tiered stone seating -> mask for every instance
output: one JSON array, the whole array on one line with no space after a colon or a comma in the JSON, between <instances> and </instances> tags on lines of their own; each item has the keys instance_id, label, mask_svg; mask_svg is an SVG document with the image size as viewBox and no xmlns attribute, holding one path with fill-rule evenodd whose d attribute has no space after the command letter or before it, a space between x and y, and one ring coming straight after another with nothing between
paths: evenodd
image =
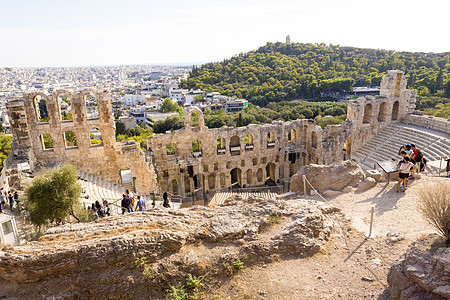
<instances>
[{"instance_id":1,"label":"tiered stone seating","mask_svg":"<svg viewBox=\"0 0 450 300\"><path fill-rule=\"evenodd\" d=\"M399 123L392 123L374 137L361 149L352 155L352 159L356 160L363 169L373 169L377 162L394 159L399 160L398 150L403 145L413 143L421 150L425 158L429 161L433 161L438 160L444 156L450 155L450 135L429 129L407 124Z\"/></svg>"},{"instance_id":2,"label":"tiered stone seating","mask_svg":"<svg viewBox=\"0 0 450 300\"><path fill-rule=\"evenodd\" d=\"M272 200L276 199L276 193L268 192L218 192L217 194L216 192L208 205L210 207L223 204L228 199L236 196L241 198L244 200L246 200L251 197L259 197L267 199L272 199Z\"/></svg>"}]
</instances>

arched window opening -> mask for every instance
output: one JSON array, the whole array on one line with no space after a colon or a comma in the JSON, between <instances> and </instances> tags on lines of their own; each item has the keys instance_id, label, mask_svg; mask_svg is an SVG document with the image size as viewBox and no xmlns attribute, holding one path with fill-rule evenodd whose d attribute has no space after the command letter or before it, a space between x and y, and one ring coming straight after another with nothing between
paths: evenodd
<instances>
[{"instance_id":1,"label":"arched window opening","mask_svg":"<svg viewBox=\"0 0 450 300\"><path fill-rule=\"evenodd\" d=\"M363 119L363 123L366 124L371 123L372 107L373 106L369 103L365 105Z\"/></svg>"},{"instance_id":2,"label":"arched window opening","mask_svg":"<svg viewBox=\"0 0 450 300\"><path fill-rule=\"evenodd\" d=\"M251 169L248 169L247 172L247 184L251 185L253 180L253 174Z\"/></svg>"},{"instance_id":3,"label":"arched window opening","mask_svg":"<svg viewBox=\"0 0 450 300\"><path fill-rule=\"evenodd\" d=\"M314 130L311 134L311 147L313 148L317 148L317 134Z\"/></svg>"},{"instance_id":4,"label":"arched window opening","mask_svg":"<svg viewBox=\"0 0 450 300\"><path fill-rule=\"evenodd\" d=\"M221 137L220 136L217 140L217 152L219 155L224 154L225 154L226 150L225 145L225 139Z\"/></svg>"},{"instance_id":5,"label":"arched window opening","mask_svg":"<svg viewBox=\"0 0 450 300\"><path fill-rule=\"evenodd\" d=\"M215 179L216 179L214 174L210 174L208 177L208 187L210 190L214 190L216 188L215 185Z\"/></svg>"},{"instance_id":6,"label":"arched window opening","mask_svg":"<svg viewBox=\"0 0 450 300\"><path fill-rule=\"evenodd\" d=\"M268 163L266 166L266 184L271 185L275 185L276 180L275 175L275 169L276 167L274 163Z\"/></svg>"},{"instance_id":7,"label":"arched window opening","mask_svg":"<svg viewBox=\"0 0 450 300\"><path fill-rule=\"evenodd\" d=\"M245 147L246 151L252 151L254 147L253 142L253 135L251 134L247 134L249 135L246 135L244 139Z\"/></svg>"},{"instance_id":8,"label":"arched window opening","mask_svg":"<svg viewBox=\"0 0 450 300\"><path fill-rule=\"evenodd\" d=\"M173 194L178 194L178 185L176 180L174 179L173 181L172 179L171 190Z\"/></svg>"},{"instance_id":9,"label":"arched window opening","mask_svg":"<svg viewBox=\"0 0 450 300\"><path fill-rule=\"evenodd\" d=\"M262 168L259 168L257 172L257 178L258 182L262 182L263 180L263 172Z\"/></svg>"},{"instance_id":10,"label":"arched window opening","mask_svg":"<svg viewBox=\"0 0 450 300\"><path fill-rule=\"evenodd\" d=\"M199 127L199 118L198 113L195 113L195 112L191 114L191 128L198 127Z\"/></svg>"},{"instance_id":11,"label":"arched window opening","mask_svg":"<svg viewBox=\"0 0 450 300\"><path fill-rule=\"evenodd\" d=\"M275 136L274 132L269 132L267 136L267 146L268 148L272 148L275 147Z\"/></svg>"},{"instance_id":12,"label":"arched window opening","mask_svg":"<svg viewBox=\"0 0 450 300\"><path fill-rule=\"evenodd\" d=\"M60 110L61 121L73 121L73 118L71 106L71 101L67 94L63 93L59 93L57 98Z\"/></svg>"},{"instance_id":13,"label":"arched window opening","mask_svg":"<svg viewBox=\"0 0 450 300\"><path fill-rule=\"evenodd\" d=\"M230 140L230 151L231 155L239 155L240 153L240 138L237 136L232 136Z\"/></svg>"},{"instance_id":14,"label":"arched window opening","mask_svg":"<svg viewBox=\"0 0 450 300\"><path fill-rule=\"evenodd\" d=\"M92 128L89 133L90 135L90 144L91 146L96 145L101 145L103 144L102 140L101 131L97 128Z\"/></svg>"},{"instance_id":15,"label":"arched window opening","mask_svg":"<svg viewBox=\"0 0 450 300\"><path fill-rule=\"evenodd\" d=\"M185 189L185 193L190 193L191 191L191 181L189 177L186 177L184 180Z\"/></svg>"},{"instance_id":16,"label":"arched window opening","mask_svg":"<svg viewBox=\"0 0 450 300\"><path fill-rule=\"evenodd\" d=\"M192 151L194 154L195 155L201 155L202 150L201 148L201 144L199 140L197 139L192 142Z\"/></svg>"},{"instance_id":17,"label":"arched window opening","mask_svg":"<svg viewBox=\"0 0 450 300\"><path fill-rule=\"evenodd\" d=\"M295 129L291 129L288 133L288 141L291 143L295 143L296 141L296 133Z\"/></svg>"},{"instance_id":18,"label":"arched window opening","mask_svg":"<svg viewBox=\"0 0 450 300\"><path fill-rule=\"evenodd\" d=\"M90 94L85 94L84 97L86 107L87 119L95 119L99 117L98 106L97 97L93 94L88 93Z\"/></svg>"},{"instance_id":19,"label":"arched window opening","mask_svg":"<svg viewBox=\"0 0 450 300\"><path fill-rule=\"evenodd\" d=\"M64 133L64 137L65 143L66 148L70 148L77 147L77 139L75 133L72 131L67 131Z\"/></svg>"},{"instance_id":20,"label":"arched window opening","mask_svg":"<svg viewBox=\"0 0 450 300\"><path fill-rule=\"evenodd\" d=\"M49 122L49 117L47 108L46 101L41 95L38 95L34 97L34 102L36 110L36 113L38 121L42 123Z\"/></svg>"},{"instance_id":21,"label":"arched window opening","mask_svg":"<svg viewBox=\"0 0 450 300\"><path fill-rule=\"evenodd\" d=\"M166 145L166 154L169 155L175 155L175 143L170 143Z\"/></svg>"},{"instance_id":22,"label":"arched window opening","mask_svg":"<svg viewBox=\"0 0 450 300\"><path fill-rule=\"evenodd\" d=\"M50 134L49 134L46 133L41 135L41 140L43 148L43 150L47 150L52 149L54 148L53 143L53 142L52 138Z\"/></svg>"},{"instance_id":23,"label":"arched window opening","mask_svg":"<svg viewBox=\"0 0 450 300\"><path fill-rule=\"evenodd\" d=\"M230 171L231 179L231 187L234 188L240 188L242 187L241 174L242 173L241 169L237 168L235 168Z\"/></svg>"},{"instance_id":24,"label":"arched window opening","mask_svg":"<svg viewBox=\"0 0 450 300\"><path fill-rule=\"evenodd\" d=\"M399 108L399 101L395 101L393 105L392 114L392 120L398 120Z\"/></svg>"},{"instance_id":25,"label":"arched window opening","mask_svg":"<svg viewBox=\"0 0 450 300\"><path fill-rule=\"evenodd\" d=\"M383 122L387 120L387 104L388 103L384 102L380 104L378 119L379 122Z\"/></svg>"}]
</instances>

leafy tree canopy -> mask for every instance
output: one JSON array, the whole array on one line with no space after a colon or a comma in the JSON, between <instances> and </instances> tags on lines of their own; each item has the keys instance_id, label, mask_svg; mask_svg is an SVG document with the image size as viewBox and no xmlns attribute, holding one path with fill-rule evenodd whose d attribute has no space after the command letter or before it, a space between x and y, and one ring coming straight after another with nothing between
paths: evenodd
<instances>
[{"instance_id":1,"label":"leafy tree canopy","mask_svg":"<svg viewBox=\"0 0 450 300\"><path fill-rule=\"evenodd\" d=\"M79 199L81 191L81 188L77 181L77 169L73 166L67 164L58 169L47 170L40 173L35 177L25 191L25 205L33 224L40 226L45 224L54 220L61 221L71 214L75 217L73 210L75 206L80 205Z\"/></svg>"}]
</instances>

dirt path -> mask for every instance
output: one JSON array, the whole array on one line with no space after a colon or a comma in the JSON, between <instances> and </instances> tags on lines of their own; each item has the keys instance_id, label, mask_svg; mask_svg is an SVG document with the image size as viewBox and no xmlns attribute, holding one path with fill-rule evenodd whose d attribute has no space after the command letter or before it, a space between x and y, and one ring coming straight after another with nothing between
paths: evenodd
<instances>
[{"instance_id":1,"label":"dirt path","mask_svg":"<svg viewBox=\"0 0 450 300\"><path fill-rule=\"evenodd\" d=\"M409 244L423 235L433 232L433 228L424 220L416 208L417 193L420 188L428 188L435 182L448 182L446 178L424 177L413 182L405 193L395 193L395 183L382 183L363 193L352 192L330 199L331 203L342 209L344 214L336 224L336 230L326 249L313 257L305 259L292 258L267 265L263 264L244 269L229 282L217 283L215 295L211 295L211 299L380 299L390 299L390 294L387 288L387 275L390 266L407 248ZM374 238L366 239L364 235L369 229L370 211L372 204L375 208ZM387 237L388 233L395 233L393 237Z\"/></svg>"}]
</instances>

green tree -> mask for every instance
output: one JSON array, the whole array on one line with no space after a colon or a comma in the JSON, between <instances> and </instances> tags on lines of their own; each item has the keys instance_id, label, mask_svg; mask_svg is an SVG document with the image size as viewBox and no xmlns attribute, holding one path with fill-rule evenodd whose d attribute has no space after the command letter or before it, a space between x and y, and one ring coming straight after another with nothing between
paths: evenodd
<instances>
[{"instance_id":1,"label":"green tree","mask_svg":"<svg viewBox=\"0 0 450 300\"><path fill-rule=\"evenodd\" d=\"M49 222L54 221L60 222L68 216L71 215L78 219L74 212L75 207L80 205L79 196L80 198L81 188L77 179L77 171L74 166L66 164L61 167L62 168L43 171L33 178L32 182L27 187L24 194L25 206L29 214L31 222L39 227Z\"/></svg>"},{"instance_id":2,"label":"green tree","mask_svg":"<svg viewBox=\"0 0 450 300\"><path fill-rule=\"evenodd\" d=\"M166 113L171 112L179 112L179 106L170 98L165 98L161 106L160 112Z\"/></svg>"},{"instance_id":3,"label":"green tree","mask_svg":"<svg viewBox=\"0 0 450 300\"><path fill-rule=\"evenodd\" d=\"M2 133L0 135L0 169L4 168L3 167L3 163L4 161L10 153L12 148L11 143L12 145L12 137L6 135Z\"/></svg>"},{"instance_id":4,"label":"green tree","mask_svg":"<svg viewBox=\"0 0 450 300\"><path fill-rule=\"evenodd\" d=\"M116 122L116 134L115 132L116 138L118 135L122 135L125 134L126 128L124 124L120 122Z\"/></svg>"}]
</instances>

